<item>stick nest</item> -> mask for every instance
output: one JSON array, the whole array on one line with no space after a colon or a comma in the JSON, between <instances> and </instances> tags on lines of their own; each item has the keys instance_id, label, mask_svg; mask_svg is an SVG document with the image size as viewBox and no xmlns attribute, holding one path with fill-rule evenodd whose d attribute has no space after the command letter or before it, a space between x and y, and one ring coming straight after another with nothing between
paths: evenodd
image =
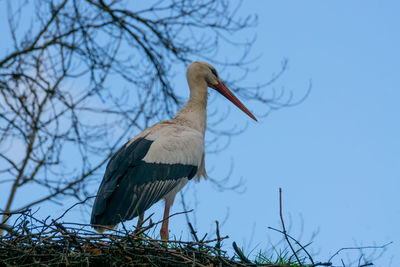
<instances>
[{"instance_id":1,"label":"stick nest","mask_svg":"<svg viewBox=\"0 0 400 267\"><path fill-rule=\"evenodd\" d=\"M0 228L5 232L0 238L0 266L28 266L32 265L39 266L248 266L255 265L236 261L227 257L226 252L220 249L222 240L229 237L219 237L213 240L200 240L195 236L195 241L170 241L166 242L148 237L145 232L156 225L150 222L149 226L129 232L123 227L125 231L114 231L109 234L99 234L93 231L87 224L61 223L56 220L47 219L43 221L35 218L28 212L22 212L12 227L1 223Z\"/></svg>"}]
</instances>

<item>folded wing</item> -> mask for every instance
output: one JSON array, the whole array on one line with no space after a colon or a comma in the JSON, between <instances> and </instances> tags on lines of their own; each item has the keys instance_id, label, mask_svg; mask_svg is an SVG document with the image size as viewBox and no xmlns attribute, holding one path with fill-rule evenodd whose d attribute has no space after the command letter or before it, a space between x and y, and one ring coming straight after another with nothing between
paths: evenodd
<instances>
[{"instance_id":1,"label":"folded wing","mask_svg":"<svg viewBox=\"0 0 400 267\"><path fill-rule=\"evenodd\" d=\"M91 225L100 225L112 227L120 222L132 219L142 213L165 196L178 185L182 179L190 179L194 177L198 169L203 151L197 151L203 144L196 144L196 140L191 142L188 136L159 135L157 136L148 135L144 137L138 137L124 145L110 160L107 166L103 180L98 191L92 211L91 220ZM173 143L174 139L178 140L178 144ZM202 140L194 137L191 137L197 140Z\"/></svg>"}]
</instances>

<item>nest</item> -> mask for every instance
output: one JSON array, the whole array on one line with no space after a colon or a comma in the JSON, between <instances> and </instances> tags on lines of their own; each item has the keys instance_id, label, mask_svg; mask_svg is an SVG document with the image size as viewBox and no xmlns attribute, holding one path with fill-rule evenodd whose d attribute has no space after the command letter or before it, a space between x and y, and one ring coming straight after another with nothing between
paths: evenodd
<instances>
[{"instance_id":1,"label":"nest","mask_svg":"<svg viewBox=\"0 0 400 267\"><path fill-rule=\"evenodd\" d=\"M145 233L157 224L150 222L148 226L134 231L128 231L124 226L122 231L113 231L109 234L99 234L95 232L86 224L66 223L61 223L56 220L39 220L27 211L20 213L13 226L2 224L0 226L6 233L0 237L0 266L28 266L32 265L39 266L254 266L254 264L236 261L232 258L228 258L225 251L221 250L221 241L229 237L220 237L217 222L217 238L212 240L199 240L190 224L194 241L166 241L149 238Z\"/></svg>"}]
</instances>

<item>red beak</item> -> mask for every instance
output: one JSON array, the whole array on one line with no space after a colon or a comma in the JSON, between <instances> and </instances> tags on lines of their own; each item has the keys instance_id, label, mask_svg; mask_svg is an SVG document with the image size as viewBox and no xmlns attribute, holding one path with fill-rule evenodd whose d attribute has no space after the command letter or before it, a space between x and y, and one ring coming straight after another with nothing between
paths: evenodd
<instances>
[{"instance_id":1,"label":"red beak","mask_svg":"<svg viewBox=\"0 0 400 267\"><path fill-rule=\"evenodd\" d=\"M258 121L257 120L254 115L250 112L238 98L225 86L223 82L220 81L215 87L216 90L229 100L245 113L250 117L256 121Z\"/></svg>"}]
</instances>

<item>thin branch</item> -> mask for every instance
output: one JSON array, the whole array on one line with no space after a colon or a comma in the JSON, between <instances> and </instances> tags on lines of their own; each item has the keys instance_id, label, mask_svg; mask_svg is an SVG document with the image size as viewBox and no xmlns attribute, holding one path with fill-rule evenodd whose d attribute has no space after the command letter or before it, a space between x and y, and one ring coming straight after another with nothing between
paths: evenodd
<instances>
[{"instance_id":1,"label":"thin branch","mask_svg":"<svg viewBox=\"0 0 400 267\"><path fill-rule=\"evenodd\" d=\"M279 197L280 213L280 217L283 230L284 231L282 231L287 242L290 248L295 256L297 261L299 265L303 265L302 264L300 260L297 255L297 254L292 245L288 237L286 230L282 213L282 190L283 189L279 188Z\"/></svg>"},{"instance_id":2,"label":"thin branch","mask_svg":"<svg viewBox=\"0 0 400 267\"><path fill-rule=\"evenodd\" d=\"M331 262L334 257L338 255L341 251L348 250L353 250L370 249L382 249L388 246L394 242L392 241L383 245L377 246L366 246L350 247L346 247L342 248L337 251L329 258L328 262Z\"/></svg>"}]
</instances>

